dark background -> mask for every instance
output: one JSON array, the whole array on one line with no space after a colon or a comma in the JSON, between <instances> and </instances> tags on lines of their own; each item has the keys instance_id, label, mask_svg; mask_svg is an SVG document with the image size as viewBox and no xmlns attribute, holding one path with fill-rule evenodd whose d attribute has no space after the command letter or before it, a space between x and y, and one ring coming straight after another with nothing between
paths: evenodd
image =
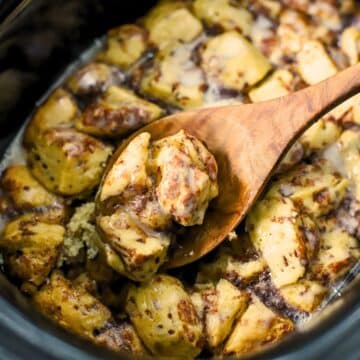
<instances>
[{"instance_id":1,"label":"dark background","mask_svg":"<svg viewBox=\"0 0 360 360\"><path fill-rule=\"evenodd\" d=\"M33 108L35 103L62 72L66 66L77 58L79 54L91 44L94 38L102 35L110 28L119 24L132 21L146 12L156 1L118 0L27 0L20 1L0 0L0 155ZM17 290L0 273L0 359L77 359L111 358L115 356L54 326L35 313ZM360 360L360 284L358 280L342 298L333 314L309 331L291 336L279 346L255 358L262 359L299 359Z\"/></svg>"}]
</instances>

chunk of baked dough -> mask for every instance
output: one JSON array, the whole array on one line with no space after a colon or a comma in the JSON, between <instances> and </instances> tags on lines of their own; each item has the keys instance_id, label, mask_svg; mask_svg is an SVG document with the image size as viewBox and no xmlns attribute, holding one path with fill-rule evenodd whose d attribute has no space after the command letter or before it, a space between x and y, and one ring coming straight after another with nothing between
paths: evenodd
<instances>
[{"instance_id":1,"label":"chunk of baked dough","mask_svg":"<svg viewBox=\"0 0 360 360\"><path fill-rule=\"evenodd\" d=\"M44 217L48 215L51 220L56 214L57 222L61 222L65 216L65 208L63 199L51 193L42 186L32 175L28 167L24 165L12 165L5 169L1 178L1 187L9 197L17 210L24 211L35 211Z\"/></svg>"},{"instance_id":2,"label":"chunk of baked dough","mask_svg":"<svg viewBox=\"0 0 360 360\"><path fill-rule=\"evenodd\" d=\"M99 216L97 220L98 227L103 235L103 239L121 256L127 273L131 274L131 278L138 281L143 281L149 279L152 275L156 273L159 268L165 261L168 248L170 244L170 239L167 235L147 229L121 209L119 209L109 216Z\"/></svg>"},{"instance_id":3,"label":"chunk of baked dough","mask_svg":"<svg viewBox=\"0 0 360 360\"><path fill-rule=\"evenodd\" d=\"M350 64L350 65L354 65L359 62L360 46L360 30L354 27L347 27L342 33L340 39L340 43L339 43L341 50L345 53L349 60Z\"/></svg>"},{"instance_id":4,"label":"chunk of baked dough","mask_svg":"<svg viewBox=\"0 0 360 360\"><path fill-rule=\"evenodd\" d=\"M149 156L150 134L144 132L135 137L126 147L112 165L110 170L105 176L99 190L99 197L100 201L104 201L111 197L119 195L125 191L127 187L134 186L137 188L146 190L151 184L147 174L146 164Z\"/></svg>"},{"instance_id":5,"label":"chunk of baked dough","mask_svg":"<svg viewBox=\"0 0 360 360\"><path fill-rule=\"evenodd\" d=\"M208 25L219 25L226 30L238 30L246 36L250 33L253 20L251 13L244 8L233 5L230 0L219 0L215 1L211 0L195 0L193 7L196 16L203 20Z\"/></svg>"},{"instance_id":6,"label":"chunk of baked dough","mask_svg":"<svg viewBox=\"0 0 360 360\"><path fill-rule=\"evenodd\" d=\"M148 47L148 35L147 31L139 26L132 24L127 24L111 29L108 33L106 40L105 49L98 54L97 59L109 64L118 66L121 68L126 69L136 62L144 53Z\"/></svg>"},{"instance_id":7,"label":"chunk of baked dough","mask_svg":"<svg viewBox=\"0 0 360 360\"><path fill-rule=\"evenodd\" d=\"M323 45L318 41L307 41L303 46L300 52L297 54L298 70L300 74L303 79L307 84L311 85L315 84L332 76L336 74L338 70L335 65L332 61L327 53Z\"/></svg>"},{"instance_id":8,"label":"chunk of baked dough","mask_svg":"<svg viewBox=\"0 0 360 360\"><path fill-rule=\"evenodd\" d=\"M294 77L290 71L285 69L275 71L269 78L264 81L258 86L254 88L249 92L249 96L252 102L256 102L269 100L284 96L290 93L291 89L291 85Z\"/></svg>"},{"instance_id":9,"label":"chunk of baked dough","mask_svg":"<svg viewBox=\"0 0 360 360\"><path fill-rule=\"evenodd\" d=\"M170 51L164 51L159 54L155 60L154 66L145 73L140 85L141 92L152 97L157 98L167 103L184 109L188 109L198 107L202 105L204 101L204 93L206 89L206 82L200 68L192 60L193 48L186 45L179 45Z\"/></svg>"},{"instance_id":10,"label":"chunk of baked dough","mask_svg":"<svg viewBox=\"0 0 360 360\"><path fill-rule=\"evenodd\" d=\"M57 324L77 335L93 341L98 344L108 347L115 351L126 351L138 354L145 354L147 353L132 325L125 322L119 323L113 319L110 311L96 298L87 291L83 287L65 278L60 271L54 271L51 276L50 281L41 288L34 296L32 300L38 310Z\"/></svg>"},{"instance_id":11,"label":"chunk of baked dough","mask_svg":"<svg viewBox=\"0 0 360 360\"><path fill-rule=\"evenodd\" d=\"M228 355L233 354L239 355L248 353L257 350L266 344L270 344L279 340L289 333L294 330L294 324L289 320L276 314L268 308L257 298L253 296L253 302L247 309L237 322L233 331L225 344L224 353Z\"/></svg>"},{"instance_id":12,"label":"chunk of baked dough","mask_svg":"<svg viewBox=\"0 0 360 360\"><path fill-rule=\"evenodd\" d=\"M27 214L21 216L7 224L0 240L0 246L4 251L5 266L9 269L9 274L21 280L25 284L29 283L36 287L40 285L45 281L51 270L55 267L63 241L65 230L63 226L55 224L49 224L38 221L32 214Z\"/></svg>"},{"instance_id":13,"label":"chunk of baked dough","mask_svg":"<svg viewBox=\"0 0 360 360\"><path fill-rule=\"evenodd\" d=\"M241 91L247 85L253 85L260 81L271 70L271 64L260 51L253 46L245 37L234 31L230 31L209 39L205 45L204 49L201 54L201 65L208 77L213 78L218 81L221 86L232 89Z\"/></svg>"},{"instance_id":14,"label":"chunk of baked dough","mask_svg":"<svg viewBox=\"0 0 360 360\"><path fill-rule=\"evenodd\" d=\"M196 283L216 282L223 278L228 280L237 286L246 284L245 285L254 280L265 270L266 265L262 257L256 258L244 259L244 252L236 253L233 248L223 245L219 247L219 248L213 260L201 263L197 274ZM240 238L237 240L232 241L243 241L244 239Z\"/></svg>"},{"instance_id":15,"label":"chunk of baked dough","mask_svg":"<svg viewBox=\"0 0 360 360\"><path fill-rule=\"evenodd\" d=\"M198 291L200 293L203 309L203 314L205 325L207 343L212 348L219 346L226 338L229 334L235 321L245 310L248 304L249 296L246 292L238 289L228 281L224 279L220 279L216 285L210 284L207 287L202 285ZM194 294L191 296L193 300Z\"/></svg>"},{"instance_id":16,"label":"chunk of baked dough","mask_svg":"<svg viewBox=\"0 0 360 360\"><path fill-rule=\"evenodd\" d=\"M149 281L139 286L131 286L126 299L126 310L137 332L144 343L154 356L161 356L187 358L194 358L200 353L201 349L203 331L201 322L191 301L190 297L185 291L181 282L177 279L171 276L158 274Z\"/></svg>"},{"instance_id":17,"label":"chunk of baked dough","mask_svg":"<svg viewBox=\"0 0 360 360\"><path fill-rule=\"evenodd\" d=\"M348 177L351 181L354 188L354 194L357 200L360 201L360 137L360 132L356 129L349 129L344 131L340 137L338 142L340 147L340 151L344 164L346 173Z\"/></svg>"},{"instance_id":18,"label":"chunk of baked dough","mask_svg":"<svg viewBox=\"0 0 360 360\"><path fill-rule=\"evenodd\" d=\"M360 258L360 251L359 244L356 238L355 238L339 227L335 227L327 230L321 235L320 242L320 247L317 259L312 263L311 272L314 278L325 283L332 282L336 280L347 272Z\"/></svg>"},{"instance_id":19,"label":"chunk of baked dough","mask_svg":"<svg viewBox=\"0 0 360 360\"><path fill-rule=\"evenodd\" d=\"M97 62L92 63L88 64L81 68L73 75L69 78L67 82L67 86L75 95L82 96L90 96L97 95L101 93L106 90L109 85L119 83L123 80L124 76L119 70L114 67L109 66L105 64Z\"/></svg>"},{"instance_id":20,"label":"chunk of baked dough","mask_svg":"<svg viewBox=\"0 0 360 360\"><path fill-rule=\"evenodd\" d=\"M78 196L91 191L99 184L104 168L109 156L112 152L112 147L105 144L96 139L72 129L54 128L39 134L33 143L27 145L29 166L34 176L38 180L49 190L55 193L70 196Z\"/></svg>"},{"instance_id":21,"label":"chunk of baked dough","mask_svg":"<svg viewBox=\"0 0 360 360\"><path fill-rule=\"evenodd\" d=\"M95 339L95 334L103 328L111 319L111 312L95 298L82 288L74 286L69 280L65 279L59 270L52 273L49 283L44 285L39 292L37 292L33 298L35 306L45 315L63 327L80 336L91 339Z\"/></svg>"},{"instance_id":22,"label":"chunk of baked dough","mask_svg":"<svg viewBox=\"0 0 360 360\"><path fill-rule=\"evenodd\" d=\"M281 56L287 56L294 57L302 48L304 43L309 39L312 29L308 22L303 14L299 12L292 9L284 9L279 18L279 25L276 31L276 40L278 43L277 49Z\"/></svg>"},{"instance_id":23,"label":"chunk of baked dough","mask_svg":"<svg viewBox=\"0 0 360 360\"><path fill-rule=\"evenodd\" d=\"M328 293L328 289L317 282L303 279L296 283L287 285L280 289L280 293L287 303L293 307L301 311L304 311L309 313L313 312L317 309L321 302Z\"/></svg>"},{"instance_id":24,"label":"chunk of baked dough","mask_svg":"<svg viewBox=\"0 0 360 360\"><path fill-rule=\"evenodd\" d=\"M281 287L295 282L305 275L307 259L305 237L302 228L303 222L300 214L291 200L286 198L276 197L267 197L257 202L250 212L246 220L246 225L252 242L261 254L270 268L272 280L276 287Z\"/></svg>"},{"instance_id":25,"label":"chunk of baked dough","mask_svg":"<svg viewBox=\"0 0 360 360\"><path fill-rule=\"evenodd\" d=\"M315 164L301 164L288 173L283 175L270 189L271 194L274 196L279 193L286 197L292 199L301 210L313 217L317 217L328 213L339 205L344 198L349 187L349 181L344 177L328 162L324 160L319 161Z\"/></svg>"},{"instance_id":26,"label":"chunk of baked dough","mask_svg":"<svg viewBox=\"0 0 360 360\"><path fill-rule=\"evenodd\" d=\"M157 198L160 205L164 212L171 214L175 221L184 226L189 226L202 224L209 202L218 195L217 176L217 165L213 156L201 142L183 131L181 131L176 134L157 141L153 143L153 165L158 171L159 179L156 189Z\"/></svg>"},{"instance_id":27,"label":"chunk of baked dough","mask_svg":"<svg viewBox=\"0 0 360 360\"><path fill-rule=\"evenodd\" d=\"M70 94L62 88L57 88L39 108L27 126L24 137L24 142L32 144L38 140L39 135L45 131L57 127L66 127L64 128L72 127L75 119L79 115L79 110L75 102Z\"/></svg>"},{"instance_id":28,"label":"chunk of baked dough","mask_svg":"<svg viewBox=\"0 0 360 360\"><path fill-rule=\"evenodd\" d=\"M324 119L320 119L313 125L303 133L299 140L303 146L307 155L312 153L323 149L327 146L333 143L337 140L340 135L342 130L340 126L336 122Z\"/></svg>"},{"instance_id":29,"label":"chunk of baked dough","mask_svg":"<svg viewBox=\"0 0 360 360\"><path fill-rule=\"evenodd\" d=\"M186 7L183 1L175 1L169 2L161 3L152 9L146 16L144 20L144 23L149 32L150 41L156 44L160 49L180 43L185 43L190 42L196 38L202 31L202 24Z\"/></svg>"},{"instance_id":30,"label":"chunk of baked dough","mask_svg":"<svg viewBox=\"0 0 360 360\"><path fill-rule=\"evenodd\" d=\"M75 123L77 129L95 136L114 137L118 137L126 135L130 133L160 117L163 112L161 108L156 105L137 96L129 90L113 85L111 85L102 95L98 100L88 106Z\"/></svg>"}]
</instances>

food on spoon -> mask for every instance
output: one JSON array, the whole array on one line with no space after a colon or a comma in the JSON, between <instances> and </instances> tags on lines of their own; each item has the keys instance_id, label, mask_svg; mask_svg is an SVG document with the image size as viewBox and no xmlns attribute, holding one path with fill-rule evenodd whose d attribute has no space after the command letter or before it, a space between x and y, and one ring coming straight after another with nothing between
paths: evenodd
<instances>
[{"instance_id":1,"label":"food on spoon","mask_svg":"<svg viewBox=\"0 0 360 360\"><path fill-rule=\"evenodd\" d=\"M209 202L218 195L217 176L217 167L215 159L202 143L195 138L182 131L174 135L152 142L149 133L142 133L136 136L119 154L115 154L113 161L101 184L98 196L98 205L97 224L103 238L120 257L130 278L143 281L150 278L165 261L167 252L171 239L170 231L173 222L186 226L190 226L202 224Z\"/></svg>"},{"instance_id":2,"label":"food on spoon","mask_svg":"<svg viewBox=\"0 0 360 360\"><path fill-rule=\"evenodd\" d=\"M360 138L360 132L356 129L350 129L343 132L340 137L338 142L342 156L345 169L347 175L349 179L351 179L355 187L355 195L356 199L360 201L360 185L359 187L360 175L359 171L360 163L360 152L359 154L360 146L359 142Z\"/></svg>"}]
</instances>

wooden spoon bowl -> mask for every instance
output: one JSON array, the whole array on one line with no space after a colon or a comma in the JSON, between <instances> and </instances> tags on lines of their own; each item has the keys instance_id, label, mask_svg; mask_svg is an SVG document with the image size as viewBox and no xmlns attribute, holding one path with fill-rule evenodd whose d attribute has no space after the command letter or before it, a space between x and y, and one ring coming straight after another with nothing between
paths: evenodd
<instances>
[{"instance_id":1,"label":"wooden spoon bowl","mask_svg":"<svg viewBox=\"0 0 360 360\"><path fill-rule=\"evenodd\" d=\"M121 152L131 139L142 132L150 132L153 141L176 133L182 129L204 142L217 160L219 171L218 175L219 195L210 205L202 225L188 228L183 239L179 240L180 245L171 255L164 268L174 268L193 262L208 253L221 243L226 237L241 221L261 193L282 157L300 135L310 126L329 111L348 98L360 91L360 63L341 72L335 76L320 83L284 97L269 101L255 104L243 104L228 106L205 108L187 112L178 113L154 122L142 128L123 143L117 153Z\"/></svg>"}]
</instances>

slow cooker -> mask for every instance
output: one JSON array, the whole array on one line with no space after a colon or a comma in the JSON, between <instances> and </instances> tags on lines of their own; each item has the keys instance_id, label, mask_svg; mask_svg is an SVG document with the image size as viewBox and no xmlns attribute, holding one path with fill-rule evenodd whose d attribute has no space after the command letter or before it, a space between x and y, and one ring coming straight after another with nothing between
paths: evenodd
<instances>
[{"instance_id":1,"label":"slow cooker","mask_svg":"<svg viewBox=\"0 0 360 360\"><path fill-rule=\"evenodd\" d=\"M134 2L110 0L21 0L0 0L0 152L2 157L4 151L37 102L44 94L49 86L78 55L108 29L119 24L131 21L145 13L156 1L138 1ZM129 355L119 355L98 347L60 329L34 311L20 292L0 272L0 359L62 359L129 358ZM321 315L279 344L259 354L246 358L257 359L356 359L360 359L360 280L358 275L359 269L354 268L350 275L352 281L340 295L334 297L331 303Z\"/></svg>"}]
</instances>

